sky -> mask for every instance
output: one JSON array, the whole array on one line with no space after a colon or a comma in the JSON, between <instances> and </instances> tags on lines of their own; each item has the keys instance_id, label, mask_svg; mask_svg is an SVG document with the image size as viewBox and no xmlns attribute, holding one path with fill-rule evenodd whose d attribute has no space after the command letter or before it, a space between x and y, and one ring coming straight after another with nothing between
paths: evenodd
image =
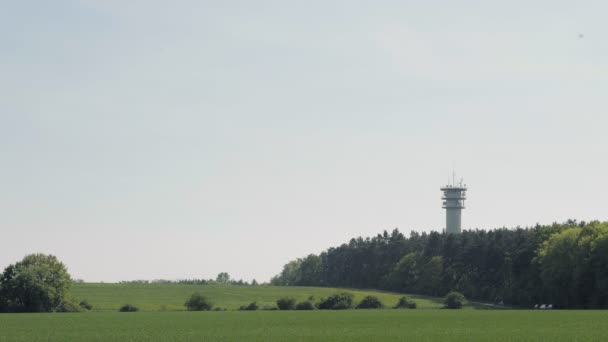
<instances>
[{"instance_id":1,"label":"sky","mask_svg":"<svg viewBox=\"0 0 608 342\"><path fill-rule=\"evenodd\" d=\"M454 170L469 186L463 229L529 226L568 220L608 220L608 96L608 3L604 1L276 1L0 0L0 265L1 269L31 253L51 253L64 262L75 279L110 282L135 279L213 278L222 271L238 279L267 281L289 261L348 241L351 237L370 236L396 228L405 233L445 229L440 190Z\"/></svg>"}]
</instances>

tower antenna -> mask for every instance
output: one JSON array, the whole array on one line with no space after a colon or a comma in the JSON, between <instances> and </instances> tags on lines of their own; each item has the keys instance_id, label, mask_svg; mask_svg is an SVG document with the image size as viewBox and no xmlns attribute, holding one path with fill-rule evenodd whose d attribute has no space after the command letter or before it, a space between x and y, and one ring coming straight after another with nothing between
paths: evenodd
<instances>
[{"instance_id":1,"label":"tower antenna","mask_svg":"<svg viewBox=\"0 0 608 342\"><path fill-rule=\"evenodd\" d=\"M456 179L455 176L455 161L453 161L453 165L452 180L452 185L456 186L454 185L456 185L455 180Z\"/></svg>"}]
</instances>

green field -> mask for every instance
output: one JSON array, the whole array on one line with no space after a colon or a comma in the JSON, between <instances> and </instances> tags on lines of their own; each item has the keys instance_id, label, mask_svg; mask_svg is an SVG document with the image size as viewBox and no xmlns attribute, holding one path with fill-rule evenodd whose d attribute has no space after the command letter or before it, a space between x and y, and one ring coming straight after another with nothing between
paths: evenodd
<instances>
[{"instance_id":1,"label":"green field","mask_svg":"<svg viewBox=\"0 0 608 342\"><path fill-rule=\"evenodd\" d=\"M417 302L419 309L413 310L386 309L382 310L304 311L235 311L239 306L256 300L260 305L272 305L278 297L292 296L302 301L312 295L317 299L342 290L329 288L297 287L196 285L76 284L72 294L79 299L86 299L95 307L91 313L0 314L0 341L404 341L408 340L423 341L604 341L608 335L608 311L476 310L470 306L465 310L440 310L440 299L413 297ZM183 302L190 294L197 291L202 293L229 311L209 312L184 312ZM349 290L356 295L356 301L368 294L374 294L390 305L397 301L399 294L371 291ZM125 302L139 306L143 312L127 313L116 312Z\"/></svg>"},{"instance_id":2,"label":"green field","mask_svg":"<svg viewBox=\"0 0 608 342\"><path fill-rule=\"evenodd\" d=\"M237 311L213 312L148 312L132 313L100 312L73 314L0 314L0 341L407 341L437 341L441 340L464 341L603 341L608 335L608 312L588 311L455 310L350 310L346 311L292 311L288 312L272 311L241 312Z\"/></svg>"},{"instance_id":3,"label":"green field","mask_svg":"<svg viewBox=\"0 0 608 342\"><path fill-rule=\"evenodd\" d=\"M274 305L278 298L286 296L294 297L299 301L305 300L310 296L314 296L315 300L325 297L340 291L352 292L355 296L355 302L370 294L377 296L388 306L393 306L401 295L393 293L344 289L308 287L250 286L216 285L149 284L97 284L86 283L73 285L72 293L76 299L81 300L85 299L93 306L93 311L116 311L124 304L128 303L136 306L142 311L185 311L184 302L192 293L198 292L211 299L216 306L230 310L236 310L242 305L255 301L261 306L268 305ZM442 305L439 300L413 296L419 308L440 308Z\"/></svg>"}]
</instances>

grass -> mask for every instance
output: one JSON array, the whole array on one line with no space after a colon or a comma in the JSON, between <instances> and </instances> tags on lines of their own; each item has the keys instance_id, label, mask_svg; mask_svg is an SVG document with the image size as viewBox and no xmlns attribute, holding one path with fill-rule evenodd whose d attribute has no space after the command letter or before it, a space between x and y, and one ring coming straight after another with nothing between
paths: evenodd
<instances>
[{"instance_id":1,"label":"grass","mask_svg":"<svg viewBox=\"0 0 608 342\"><path fill-rule=\"evenodd\" d=\"M603 341L608 334L608 311L482 310L441 310L441 300L437 298L411 296L418 304L418 310L273 311L242 312L234 310L242 305L256 300L260 305L273 305L278 298L289 295L303 301L312 295L317 299L345 289L304 287L240 286L153 284L75 284L72 293L78 299L87 299L94 307L93 312L58 314L0 314L0 341L305 341L445 341ZM210 298L219 306L231 310L218 312L185 312L183 302L194 292L200 292ZM355 302L367 295L375 295L391 307L401 295L378 291L346 290L355 294ZM117 308L126 303L135 305L145 312L120 313Z\"/></svg>"},{"instance_id":2,"label":"grass","mask_svg":"<svg viewBox=\"0 0 608 342\"><path fill-rule=\"evenodd\" d=\"M365 295L375 295L387 306L394 306L402 295L388 292L327 288L303 287L254 286L212 285L153 284L103 284L83 283L73 285L72 294L79 300L85 299L93 306L93 311L117 311L123 305L128 303L136 306L142 311L185 311L184 302L192 293L199 292L213 301L215 306L232 310L238 309L241 305L256 301L260 307L267 305L276 305L276 300L281 297L294 297L299 301L305 300L311 295L317 300L340 291L352 292L355 296L355 302L360 301ZM443 305L437 298L409 296L414 299L420 309L439 308Z\"/></svg>"},{"instance_id":3,"label":"grass","mask_svg":"<svg viewBox=\"0 0 608 342\"><path fill-rule=\"evenodd\" d=\"M0 314L0 341L237 341L440 341L444 340L457 341L603 341L608 334L608 311L556 311L494 310L432 310L367 310L287 312L273 311L242 312L236 311L212 312L149 312L133 313L99 312L68 314Z\"/></svg>"}]
</instances>

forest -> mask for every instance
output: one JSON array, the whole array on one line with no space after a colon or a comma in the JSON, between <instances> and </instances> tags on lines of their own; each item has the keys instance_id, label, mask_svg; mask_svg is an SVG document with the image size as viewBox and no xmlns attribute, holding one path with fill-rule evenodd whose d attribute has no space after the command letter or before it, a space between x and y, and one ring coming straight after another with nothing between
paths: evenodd
<instances>
[{"instance_id":1,"label":"forest","mask_svg":"<svg viewBox=\"0 0 608 342\"><path fill-rule=\"evenodd\" d=\"M557 308L608 308L608 222L580 222L569 220L564 223L523 228L486 230L469 230L457 235L436 232L424 233L412 232L408 238L397 229L390 233L386 231L374 237L359 237L339 246L330 248L318 255L313 254L288 262L280 273L271 280L272 285L321 286L379 289L432 296L442 296L451 291L459 291L469 299L522 307L530 307L539 303L551 303Z\"/></svg>"}]
</instances>

